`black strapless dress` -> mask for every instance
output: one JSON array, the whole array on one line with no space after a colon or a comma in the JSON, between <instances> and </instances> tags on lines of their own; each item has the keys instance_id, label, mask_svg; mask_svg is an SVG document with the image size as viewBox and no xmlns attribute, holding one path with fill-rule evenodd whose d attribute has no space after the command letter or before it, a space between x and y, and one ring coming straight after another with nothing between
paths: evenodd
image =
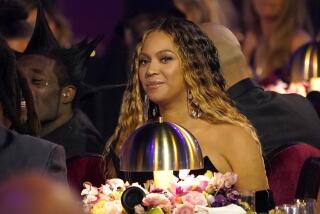
<instances>
[{"instance_id":1,"label":"black strapless dress","mask_svg":"<svg viewBox=\"0 0 320 214\"><path fill-rule=\"evenodd\" d=\"M153 173L151 172L128 172L120 171L120 161L113 151L111 151L110 154L112 158L116 170L117 176L117 177L129 182L129 183L136 182L142 184L149 180L153 179ZM270 190L263 190L261 191L256 191L255 195L256 205L256 212L259 213L267 213L267 212L275 207L274 199L273 198L272 191ZM207 170L209 170L213 172L218 172L218 171L207 156L205 156L204 159L204 167L203 169L193 170L190 171L190 174L194 174L195 176L199 175L203 175ZM174 173L177 177L178 172L174 172Z\"/></svg>"}]
</instances>

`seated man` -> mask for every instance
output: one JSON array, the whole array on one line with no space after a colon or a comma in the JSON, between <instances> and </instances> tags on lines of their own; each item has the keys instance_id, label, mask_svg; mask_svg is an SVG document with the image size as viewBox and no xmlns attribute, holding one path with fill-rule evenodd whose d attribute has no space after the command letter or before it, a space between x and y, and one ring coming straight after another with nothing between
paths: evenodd
<instances>
[{"instance_id":1,"label":"seated man","mask_svg":"<svg viewBox=\"0 0 320 214\"><path fill-rule=\"evenodd\" d=\"M86 69L86 64L92 52L100 40L96 39L90 42L86 39L68 49L61 48L50 30L44 15L43 9L39 8L34 32L30 41L26 49L18 60L18 68L26 78L31 89L37 114L41 123L41 127L40 136L43 138L61 145L65 148L67 158L84 155L91 153L101 153L102 149L104 143L99 133L85 114L76 107L77 90L84 85L82 81L85 75Z\"/></svg>"},{"instance_id":2,"label":"seated man","mask_svg":"<svg viewBox=\"0 0 320 214\"><path fill-rule=\"evenodd\" d=\"M19 96L22 89L21 84L19 84L15 67L15 57L4 41L0 37L0 154L0 182L18 172L29 171L35 171L55 177L59 180L66 181L66 171L65 154L62 147L38 138L20 134L7 128L12 127L17 130L22 129L21 126L19 109L21 100Z\"/></svg>"},{"instance_id":3,"label":"seated man","mask_svg":"<svg viewBox=\"0 0 320 214\"><path fill-rule=\"evenodd\" d=\"M272 152L288 144L295 142L303 142L314 146L320 148L320 121L314 109L307 99L297 94L280 94L275 92L265 91L254 82L251 78L252 74L242 53L240 45L233 33L221 25L209 23L201 25L203 31L211 38L218 50L221 68L222 73L226 81L228 89L227 92L234 101L237 107L251 122L256 129L261 143L264 156L266 156Z\"/></svg>"}]
</instances>

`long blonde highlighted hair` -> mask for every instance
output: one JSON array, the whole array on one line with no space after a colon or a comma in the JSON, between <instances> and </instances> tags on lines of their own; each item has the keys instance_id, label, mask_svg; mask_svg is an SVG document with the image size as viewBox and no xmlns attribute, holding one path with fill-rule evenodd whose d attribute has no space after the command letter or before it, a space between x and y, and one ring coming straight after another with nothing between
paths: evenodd
<instances>
[{"instance_id":1,"label":"long blonde highlighted hair","mask_svg":"<svg viewBox=\"0 0 320 214\"><path fill-rule=\"evenodd\" d=\"M291 54L291 43L296 31L305 28L309 31L311 31L311 25L310 21L306 15L305 1L295 0L284 0L282 10L280 14L275 21L274 25L274 29L268 40L264 39L262 32L262 28L260 24L260 18L255 10L253 5L252 0L245 0L244 3L245 29L247 31L253 32L257 39L258 45L256 51L260 51L264 55L264 59L263 71L264 69L267 75L276 69L281 68L286 65Z\"/></svg>"},{"instance_id":2,"label":"long blonde highlighted hair","mask_svg":"<svg viewBox=\"0 0 320 214\"><path fill-rule=\"evenodd\" d=\"M178 53L181 59L185 82L195 102L197 102L202 113L201 119L205 120L211 123L217 124L226 123L242 127L248 131L257 142L259 141L254 129L246 117L239 113L231 100L224 91L225 82L220 71L220 67L217 50L211 40L202 32L198 26L191 22L180 18L170 17L171 18L161 19L153 23L145 32L141 44L143 44L144 40L151 32L160 31L165 33L170 36L178 49ZM144 97L144 93L138 77L139 62L138 58L140 53L141 45L138 45L133 61L132 72L127 84L127 87L125 91L117 127L112 135L107 142L105 151L109 151L110 145L116 146L120 148L130 133L149 120L148 113L149 108L145 108Z\"/></svg>"}]
</instances>

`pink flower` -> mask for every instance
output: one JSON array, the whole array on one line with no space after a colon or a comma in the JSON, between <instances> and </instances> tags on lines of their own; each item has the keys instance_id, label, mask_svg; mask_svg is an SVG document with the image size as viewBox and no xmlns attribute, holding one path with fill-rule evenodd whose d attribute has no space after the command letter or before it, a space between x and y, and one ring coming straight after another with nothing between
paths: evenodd
<instances>
[{"instance_id":1,"label":"pink flower","mask_svg":"<svg viewBox=\"0 0 320 214\"><path fill-rule=\"evenodd\" d=\"M99 193L98 188L94 187L90 182L86 182L82 184L86 188L82 190L81 195L84 196L83 202L86 204L87 204L97 201L98 197L97 197Z\"/></svg>"},{"instance_id":2,"label":"pink flower","mask_svg":"<svg viewBox=\"0 0 320 214\"><path fill-rule=\"evenodd\" d=\"M210 193L214 193L213 192L218 190L224 186L224 181L223 174L221 173L214 173L214 175L209 182L208 187L207 185L206 191Z\"/></svg>"},{"instance_id":3,"label":"pink flower","mask_svg":"<svg viewBox=\"0 0 320 214\"><path fill-rule=\"evenodd\" d=\"M106 184L105 185L101 185L100 190L103 194L108 195L112 193L112 190L110 189L110 185Z\"/></svg>"},{"instance_id":4,"label":"pink flower","mask_svg":"<svg viewBox=\"0 0 320 214\"><path fill-rule=\"evenodd\" d=\"M192 214L196 213L194 211L194 206L190 204L186 203L185 204L177 205L177 207L173 210L173 214Z\"/></svg>"},{"instance_id":5,"label":"pink flower","mask_svg":"<svg viewBox=\"0 0 320 214\"><path fill-rule=\"evenodd\" d=\"M196 191L203 192L208 185L210 180L207 176L200 175L196 177L197 185Z\"/></svg>"},{"instance_id":6,"label":"pink flower","mask_svg":"<svg viewBox=\"0 0 320 214\"><path fill-rule=\"evenodd\" d=\"M174 195L182 195L192 190L193 189L194 181L192 183L189 179L188 181L180 181L177 183L171 183L169 187L168 186L168 191Z\"/></svg>"},{"instance_id":7,"label":"pink flower","mask_svg":"<svg viewBox=\"0 0 320 214\"><path fill-rule=\"evenodd\" d=\"M171 204L169 199L163 194L157 193L151 193L147 195L146 196L143 200L143 205L149 207L154 207L158 206L163 209L168 208L170 209Z\"/></svg>"},{"instance_id":8,"label":"pink flower","mask_svg":"<svg viewBox=\"0 0 320 214\"><path fill-rule=\"evenodd\" d=\"M228 172L224 174L223 177L224 181L224 185L226 188L230 188L236 183L237 179L237 174L230 172Z\"/></svg>"},{"instance_id":9,"label":"pink flower","mask_svg":"<svg viewBox=\"0 0 320 214\"><path fill-rule=\"evenodd\" d=\"M125 187L125 185L122 179L116 178L111 179L107 180L107 184L109 185L111 189L116 190L119 188L124 189Z\"/></svg>"},{"instance_id":10,"label":"pink flower","mask_svg":"<svg viewBox=\"0 0 320 214\"><path fill-rule=\"evenodd\" d=\"M178 195L183 194L183 190L181 186L180 186L176 183L170 183L170 186L168 187L168 191L174 195Z\"/></svg>"},{"instance_id":11,"label":"pink flower","mask_svg":"<svg viewBox=\"0 0 320 214\"><path fill-rule=\"evenodd\" d=\"M182 196L182 199L183 203L189 203L195 206L196 205L200 205L205 206L207 205L207 201L204 195L204 194L201 193L196 191L191 191L186 194L187 195Z\"/></svg>"}]
</instances>

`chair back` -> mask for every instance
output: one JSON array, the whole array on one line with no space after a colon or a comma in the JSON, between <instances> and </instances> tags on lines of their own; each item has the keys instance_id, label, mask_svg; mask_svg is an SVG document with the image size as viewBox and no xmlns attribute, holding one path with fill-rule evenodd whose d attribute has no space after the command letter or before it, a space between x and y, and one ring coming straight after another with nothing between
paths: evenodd
<instances>
[{"instance_id":1,"label":"chair back","mask_svg":"<svg viewBox=\"0 0 320 214\"><path fill-rule=\"evenodd\" d=\"M320 186L320 158L319 156L317 157L311 157L307 159L304 163L302 168L301 171L297 188L296 194L296 198L301 199L317 199L318 194Z\"/></svg>"},{"instance_id":2,"label":"chair back","mask_svg":"<svg viewBox=\"0 0 320 214\"><path fill-rule=\"evenodd\" d=\"M105 180L103 172L104 167L104 163L103 159L101 155L88 155L86 156L78 156L67 159L67 174L69 185L75 190L79 193L82 191L84 182L88 181L94 185L95 186L99 187L100 185L105 183Z\"/></svg>"},{"instance_id":3,"label":"chair back","mask_svg":"<svg viewBox=\"0 0 320 214\"><path fill-rule=\"evenodd\" d=\"M293 202L295 198L299 179L301 170L305 161L311 157L320 157L320 150L312 145L301 143L290 145L282 149L267 159L266 160L266 168L269 184L273 194L276 205Z\"/></svg>"}]
</instances>

